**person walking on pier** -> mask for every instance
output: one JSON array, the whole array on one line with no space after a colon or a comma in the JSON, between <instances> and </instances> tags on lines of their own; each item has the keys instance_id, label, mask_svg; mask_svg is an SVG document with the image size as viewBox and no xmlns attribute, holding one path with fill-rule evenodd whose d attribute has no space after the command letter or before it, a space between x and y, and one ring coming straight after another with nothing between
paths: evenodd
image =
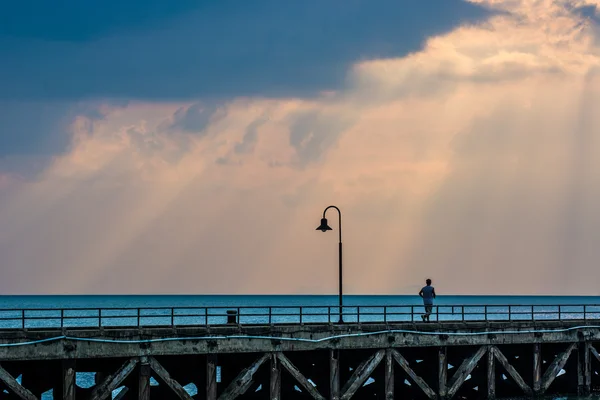
<instances>
[{"instance_id":1,"label":"person walking on pier","mask_svg":"<svg viewBox=\"0 0 600 400\"><path fill-rule=\"evenodd\" d=\"M435 288L430 284L432 283L431 279L426 279L426 286L420 290L419 295L423 300L424 305L425 309L425 313L421 317L423 321L429 322L433 307L433 301L436 297Z\"/></svg>"}]
</instances>

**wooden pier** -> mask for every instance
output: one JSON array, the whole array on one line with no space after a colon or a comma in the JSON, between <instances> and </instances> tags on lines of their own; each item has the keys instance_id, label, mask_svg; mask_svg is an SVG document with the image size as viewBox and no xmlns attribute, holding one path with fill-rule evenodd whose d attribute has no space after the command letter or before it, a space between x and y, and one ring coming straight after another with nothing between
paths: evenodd
<instances>
[{"instance_id":1,"label":"wooden pier","mask_svg":"<svg viewBox=\"0 0 600 400\"><path fill-rule=\"evenodd\" d=\"M370 322L368 317L344 324L319 322L256 324L240 324L240 309L218 324L167 324L163 326L111 326L100 319L97 326L67 323L69 319L90 319L88 314L70 318L68 310L60 310L60 326L53 327L49 317L30 310L21 312L21 317L3 317L18 320L14 327L0 329L0 399L38 399L51 389L54 399L111 399L116 388L122 388L115 399L205 399L209 400L252 399L467 399L491 399L556 395L586 395L600 392L600 320L591 312L581 319L579 314L565 313L559 317L536 319L535 311L530 320L464 319L465 309L460 312L461 319L433 322L402 321ZM78 374L94 373L94 383L88 387L78 385ZM31 321L46 321L45 326L31 328ZM142 322L143 310L132 313L138 322ZM171 309L169 318L173 323L180 314ZM390 314L371 319L394 319ZM269 310L271 321L274 315L283 315Z\"/></svg>"}]
</instances>

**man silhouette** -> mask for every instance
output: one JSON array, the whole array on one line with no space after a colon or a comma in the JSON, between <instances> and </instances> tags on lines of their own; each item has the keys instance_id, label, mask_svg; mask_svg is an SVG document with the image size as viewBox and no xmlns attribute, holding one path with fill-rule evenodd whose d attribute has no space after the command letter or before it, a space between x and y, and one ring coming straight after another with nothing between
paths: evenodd
<instances>
[{"instance_id":1,"label":"man silhouette","mask_svg":"<svg viewBox=\"0 0 600 400\"><path fill-rule=\"evenodd\" d=\"M435 288L430 284L432 283L431 279L426 279L426 286L420 290L419 295L423 300L424 305L425 309L425 314L421 315L422 320L429 322L430 320L430 316L432 312L433 305L433 301L436 297Z\"/></svg>"}]
</instances>

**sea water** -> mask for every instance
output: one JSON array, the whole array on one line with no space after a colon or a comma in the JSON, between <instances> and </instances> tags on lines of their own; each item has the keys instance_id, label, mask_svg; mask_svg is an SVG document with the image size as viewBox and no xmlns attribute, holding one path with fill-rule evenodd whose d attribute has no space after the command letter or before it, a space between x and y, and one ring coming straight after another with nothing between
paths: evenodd
<instances>
[{"instance_id":1,"label":"sea water","mask_svg":"<svg viewBox=\"0 0 600 400\"><path fill-rule=\"evenodd\" d=\"M9 320L11 316L20 317L19 309L37 309L50 310L71 309L77 319L71 320L73 326L98 325L98 318L84 318L88 313L97 313L97 309L113 309L115 314L106 320L126 325L131 318L126 314L118 314L120 309L138 308L147 310L169 308L174 308L194 310L198 307L211 308L217 310L236 309L240 307L249 307L253 314L261 314L260 317L247 316L248 323L260 321L256 318L267 318L263 315L271 306L285 311L278 322L295 322L300 312L300 307L307 307L314 311L323 310L323 314L312 316L317 323L338 304L338 297L333 295L105 295L84 295L62 296L42 295L40 296L0 296L0 318L8 318L0 322L0 326L8 327L18 322ZM517 319L540 319L556 317L557 305L564 305L561 318L581 318L582 305L587 305L588 318L600 318L600 296L467 296L449 295L436 298L436 305L441 314L439 319L482 319L485 307L486 317L502 319L506 314L507 306L511 305ZM350 320L356 317L356 310L351 307L360 306L363 320L377 319L382 307L393 314L389 317L393 319L394 309L409 310L419 309L423 306L418 296L392 295L344 295L344 314L347 307L351 315L343 318ZM47 316L33 321L39 326L54 326L60 319L49 311L32 311L28 314ZM94 383L94 373L77 373L76 384L82 387L91 387ZM145 316L158 324L171 318L162 316L158 310L158 315L150 313ZM185 388L191 395L195 395L198 389L192 384ZM43 394L42 400L53 400L52 391ZM396 317L404 320L409 317L399 310ZM113 391L113 398L117 395L121 388ZM203 320L191 318L190 323ZM150 385L157 385L156 381L152 380ZM244 315L242 310L241 314L242 324ZM467 309L467 317L462 313ZM213 318L226 318L219 315ZM569 396L569 400L577 399Z\"/></svg>"}]
</instances>

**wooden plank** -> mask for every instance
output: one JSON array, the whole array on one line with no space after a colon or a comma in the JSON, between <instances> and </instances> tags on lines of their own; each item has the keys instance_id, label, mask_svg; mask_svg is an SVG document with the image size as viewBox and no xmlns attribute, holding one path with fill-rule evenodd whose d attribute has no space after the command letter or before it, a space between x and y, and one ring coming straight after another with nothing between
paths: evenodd
<instances>
[{"instance_id":1,"label":"wooden plank","mask_svg":"<svg viewBox=\"0 0 600 400\"><path fill-rule=\"evenodd\" d=\"M166 369L153 357L149 357L148 361L151 368L164 383L177 395L179 399L184 400L194 400L185 389L174 379L170 375Z\"/></svg>"},{"instance_id":2,"label":"wooden plank","mask_svg":"<svg viewBox=\"0 0 600 400\"><path fill-rule=\"evenodd\" d=\"M142 357L140 360L140 364L138 384L138 400L150 400L150 386L151 368L148 361L147 357Z\"/></svg>"},{"instance_id":3,"label":"wooden plank","mask_svg":"<svg viewBox=\"0 0 600 400\"><path fill-rule=\"evenodd\" d=\"M526 395L532 396L534 391L528 386L520 375L512 365L510 365L507 359L501 351L495 346L493 346L494 356L500 363L515 382L521 389Z\"/></svg>"},{"instance_id":4,"label":"wooden plank","mask_svg":"<svg viewBox=\"0 0 600 400\"><path fill-rule=\"evenodd\" d=\"M217 356L213 354L207 355L206 378L206 400L217 400L217 379L216 372L217 360Z\"/></svg>"},{"instance_id":5,"label":"wooden plank","mask_svg":"<svg viewBox=\"0 0 600 400\"><path fill-rule=\"evenodd\" d=\"M264 355L255 360L249 367L245 369L237 376L235 380L231 382L219 398L219 400L231 400L236 398L241 395L243 395L252 384L254 375L260 366L269 358L269 354L264 354Z\"/></svg>"},{"instance_id":6,"label":"wooden plank","mask_svg":"<svg viewBox=\"0 0 600 400\"><path fill-rule=\"evenodd\" d=\"M340 400L340 385L339 362L339 350L331 349L330 352L330 400Z\"/></svg>"},{"instance_id":7,"label":"wooden plank","mask_svg":"<svg viewBox=\"0 0 600 400\"><path fill-rule=\"evenodd\" d=\"M387 349L385 356L385 400L394 400L394 362L392 353L391 349Z\"/></svg>"},{"instance_id":8,"label":"wooden plank","mask_svg":"<svg viewBox=\"0 0 600 400\"><path fill-rule=\"evenodd\" d=\"M75 369L75 360L70 359L68 360L63 360L62 364L63 382L63 396L63 400L75 400L76 396L75 383L75 378L76 374Z\"/></svg>"},{"instance_id":9,"label":"wooden plank","mask_svg":"<svg viewBox=\"0 0 600 400\"><path fill-rule=\"evenodd\" d=\"M95 386L90 397L90 400L103 400L109 398L113 390L115 390L129 375L135 368L139 361L137 358L132 358L127 361L113 374L106 377L103 382Z\"/></svg>"},{"instance_id":10,"label":"wooden plank","mask_svg":"<svg viewBox=\"0 0 600 400\"><path fill-rule=\"evenodd\" d=\"M358 366L348 381L342 389L342 394L341 399L344 400L350 399L369 377L381 361L385 355L385 350L382 349L378 351Z\"/></svg>"},{"instance_id":11,"label":"wooden plank","mask_svg":"<svg viewBox=\"0 0 600 400\"><path fill-rule=\"evenodd\" d=\"M446 398L451 399L456 393L465 381L467 377L474 369L479 361L487 351L487 347L483 346L477 350L474 355L469 358L465 359L461 365L454 374L448 385L449 386Z\"/></svg>"},{"instance_id":12,"label":"wooden plank","mask_svg":"<svg viewBox=\"0 0 600 400\"><path fill-rule=\"evenodd\" d=\"M541 389L541 393L545 393L566 363L571 353L575 348L578 343L571 343L566 350L559 354L553 361L548 368L544 374L542 378Z\"/></svg>"},{"instance_id":13,"label":"wooden plank","mask_svg":"<svg viewBox=\"0 0 600 400\"><path fill-rule=\"evenodd\" d=\"M94 384L97 385L98 385L104 381L106 377L106 373L102 371L98 371L100 372L96 372L94 378Z\"/></svg>"},{"instance_id":14,"label":"wooden plank","mask_svg":"<svg viewBox=\"0 0 600 400\"><path fill-rule=\"evenodd\" d=\"M27 389L18 383L15 378L11 375L0 365L0 380L16 395L20 398L26 400L37 400L37 397L31 392Z\"/></svg>"},{"instance_id":15,"label":"wooden plank","mask_svg":"<svg viewBox=\"0 0 600 400\"><path fill-rule=\"evenodd\" d=\"M426 382L413 371L408 362L396 349L392 349L392 355L396 361L409 376L425 394L428 398L432 399L436 399L436 393L429 386Z\"/></svg>"},{"instance_id":16,"label":"wooden plank","mask_svg":"<svg viewBox=\"0 0 600 400\"><path fill-rule=\"evenodd\" d=\"M590 342L584 342L583 345L583 360L582 360L584 372L584 395L590 394L591 390L591 386L592 374L591 365L590 348L589 350Z\"/></svg>"},{"instance_id":17,"label":"wooden plank","mask_svg":"<svg viewBox=\"0 0 600 400\"><path fill-rule=\"evenodd\" d=\"M325 398L320 394L312 383L305 377L300 372L292 363L283 353L279 352L277 356L282 366L291 374L302 387L308 393L315 399L320 400L325 400Z\"/></svg>"},{"instance_id":18,"label":"wooden plank","mask_svg":"<svg viewBox=\"0 0 600 400\"><path fill-rule=\"evenodd\" d=\"M123 387L123 388L117 395L113 400L123 400L126 396L129 391L129 388L127 387Z\"/></svg>"},{"instance_id":19,"label":"wooden plank","mask_svg":"<svg viewBox=\"0 0 600 400\"><path fill-rule=\"evenodd\" d=\"M447 393L447 374L448 370L447 353L447 347L440 347L438 353L438 388L439 396L442 400L446 397Z\"/></svg>"},{"instance_id":20,"label":"wooden plank","mask_svg":"<svg viewBox=\"0 0 600 400\"><path fill-rule=\"evenodd\" d=\"M270 400L281 400L281 371L279 362L276 354L271 354L270 386Z\"/></svg>"},{"instance_id":21,"label":"wooden plank","mask_svg":"<svg viewBox=\"0 0 600 400\"><path fill-rule=\"evenodd\" d=\"M588 384L590 377L591 379L589 362L590 358L590 352L586 342L580 342L577 347L577 392L578 396L584 396L588 394L591 388Z\"/></svg>"},{"instance_id":22,"label":"wooden plank","mask_svg":"<svg viewBox=\"0 0 600 400\"><path fill-rule=\"evenodd\" d=\"M489 346L487 352L487 396L488 400L494 400L496 397L496 380L495 365L495 361L494 350L492 346Z\"/></svg>"},{"instance_id":23,"label":"wooden plank","mask_svg":"<svg viewBox=\"0 0 600 400\"><path fill-rule=\"evenodd\" d=\"M589 344L589 349L590 351L599 362L600 362L600 355L593 345L591 344Z\"/></svg>"},{"instance_id":24,"label":"wooden plank","mask_svg":"<svg viewBox=\"0 0 600 400\"><path fill-rule=\"evenodd\" d=\"M533 364L533 391L535 395L541 394L541 382L542 372L541 374L542 366L541 343L534 343Z\"/></svg>"}]
</instances>

